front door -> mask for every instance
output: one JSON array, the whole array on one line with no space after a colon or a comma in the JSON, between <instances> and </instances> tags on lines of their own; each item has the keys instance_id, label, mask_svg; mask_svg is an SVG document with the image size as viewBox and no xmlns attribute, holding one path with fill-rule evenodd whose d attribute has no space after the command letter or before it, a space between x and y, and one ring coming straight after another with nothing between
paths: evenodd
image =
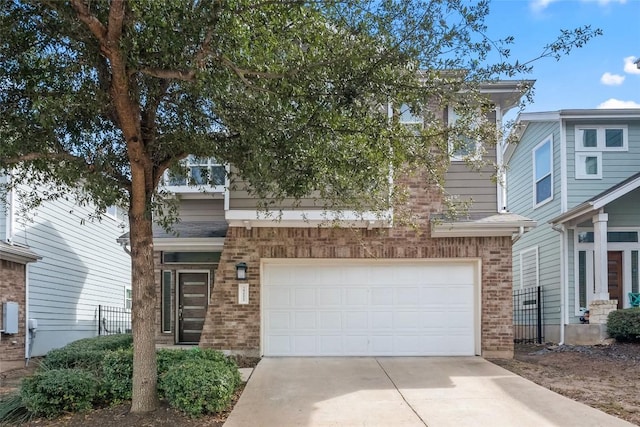
<instances>
[{"instance_id":1,"label":"front door","mask_svg":"<svg viewBox=\"0 0 640 427\"><path fill-rule=\"evenodd\" d=\"M623 294L622 267L623 251L608 251L608 289L610 300L617 299L618 301L618 309L622 309L623 305Z\"/></svg>"},{"instance_id":2,"label":"front door","mask_svg":"<svg viewBox=\"0 0 640 427\"><path fill-rule=\"evenodd\" d=\"M177 274L179 279L178 304L178 339L179 343L190 343L195 344L199 343L201 333L207 311L208 299L208 273L204 272L181 272Z\"/></svg>"}]
</instances>

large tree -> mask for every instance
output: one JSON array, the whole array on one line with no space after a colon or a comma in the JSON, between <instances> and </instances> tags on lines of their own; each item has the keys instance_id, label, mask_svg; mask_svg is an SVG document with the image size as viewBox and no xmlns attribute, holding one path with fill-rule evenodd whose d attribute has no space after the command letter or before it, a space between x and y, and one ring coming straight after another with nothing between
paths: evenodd
<instances>
[{"instance_id":1,"label":"large tree","mask_svg":"<svg viewBox=\"0 0 640 427\"><path fill-rule=\"evenodd\" d=\"M427 168L437 180L451 129L447 129L436 114L427 114L421 131L399 126L400 105L416 113L425 105L442 106L454 102L470 112L486 106L477 89L480 82L529 71L529 63L507 63L511 38L491 41L484 36L488 2L440 1L163 0L2 0L0 14L0 168L15 175L13 182L53 185L48 198L67 196L73 191L79 201L91 200L101 210L114 203L128 208L132 266L134 361L132 412L151 411L157 406L154 331L155 302L152 221L161 221L163 175L190 154L232 164L260 198L274 200L316 194L327 208L343 207L385 209L390 201L389 176L404 167ZM543 50L541 56L557 56L583 44L597 32L587 27L564 32ZM487 64L487 54L497 52L498 63ZM481 131L476 121L469 132ZM44 193L34 191L32 197L42 198ZM459 124L456 133L466 130Z\"/></svg>"}]
</instances>

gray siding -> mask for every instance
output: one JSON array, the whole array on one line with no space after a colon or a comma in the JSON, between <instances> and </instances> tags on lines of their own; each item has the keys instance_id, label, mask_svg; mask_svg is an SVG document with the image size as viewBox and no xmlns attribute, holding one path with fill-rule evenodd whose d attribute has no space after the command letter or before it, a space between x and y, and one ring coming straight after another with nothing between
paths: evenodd
<instances>
[{"instance_id":1,"label":"gray siding","mask_svg":"<svg viewBox=\"0 0 640 427\"><path fill-rule=\"evenodd\" d=\"M566 126L567 132L567 166L568 210L640 171L640 121L615 121L611 120L605 121L592 120L586 121L568 121ZM577 124L599 125L616 124L628 124L628 151L602 151L602 179L575 179L575 128Z\"/></svg>"},{"instance_id":2,"label":"gray siding","mask_svg":"<svg viewBox=\"0 0 640 427\"><path fill-rule=\"evenodd\" d=\"M608 227L640 227L640 188L631 192L606 206L605 210L609 216ZM638 167L640 168L640 163Z\"/></svg>"},{"instance_id":3,"label":"gray siding","mask_svg":"<svg viewBox=\"0 0 640 427\"><path fill-rule=\"evenodd\" d=\"M485 155L484 160L488 162L480 171L474 170L464 162L452 162L445 176L445 191L450 195L454 195L459 196L459 201L470 201L469 213L493 213L497 212L497 187L496 183L492 178L495 173L495 169L492 164L496 162L496 151L494 146Z\"/></svg>"},{"instance_id":4,"label":"gray siding","mask_svg":"<svg viewBox=\"0 0 640 427\"><path fill-rule=\"evenodd\" d=\"M199 199L184 199L180 200L179 216L182 222L212 221L225 220L224 211L224 200L220 199L209 199L211 198Z\"/></svg>"},{"instance_id":5,"label":"gray siding","mask_svg":"<svg viewBox=\"0 0 640 427\"><path fill-rule=\"evenodd\" d=\"M248 182L236 179L229 192L229 209L250 210L256 210L258 207L258 199L254 196L250 194L248 190L249 186ZM276 205L268 207L271 209L291 209L295 207L296 209L323 210L324 208L322 201L312 197L308 197L297 201L290 199L284 200Z\"/></svg>"},{"instance_id":6,"label":"gray siding","mask_svg":"<svg viewBox=\"0 0 640 427\"><path fill-rule=\"evenodd\" d=\"M539 255L539 282L544 291L545 324L559 324L560 317L560 234L552 229L548 221L560 213L560 131L557 121L547 123L533 123L529 125L522 137L509 163L509 168L507 172L507 191L508 209L512 212L537 220L538 226L522 236L513 246L513 267L514 287L520 287L520 265L519 258L520 252L537 246ZM533 170L532 151L537 145L545 140L549 135L553 135L553 200L534 209L533 198Z\"/></svg>"},{"instance_id":7,"label":"gray siding","mask_svg":"<svg viewBox=\"0 0 640 427\"><path fill-rule=\"evenodd\" d=\"M45 203L32 214L33 222L17 221L14 240L27 245L43 259L29 266L29 318L38 319L38 330L33 346L33 356L43 355L52 348L60 347L71 341L97 335L97 308L99 304L124 308L125 289L131 284L130 258L115 241L123 232L116 220L106 217L101 222L87 220L92 208L74 206L71 202L60 200Z\"/></svg>"}]
</instances>

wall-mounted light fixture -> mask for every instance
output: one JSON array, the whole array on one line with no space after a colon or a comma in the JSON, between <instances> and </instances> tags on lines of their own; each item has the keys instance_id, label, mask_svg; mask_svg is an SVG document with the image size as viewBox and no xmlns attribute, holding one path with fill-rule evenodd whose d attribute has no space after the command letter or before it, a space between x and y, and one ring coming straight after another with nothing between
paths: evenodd
<instances>
[{"instance_id":1,"label":"wall-mounted light fixture","mask_svg":"<svg viewBox=\"0 0 640 427\"><path fill-rule=\"evenodd\" d=\"M241 262L236 264L236 278L239 280L245 280L247 277L247 265L245 262Z\"/></svg>"}]
</instances>

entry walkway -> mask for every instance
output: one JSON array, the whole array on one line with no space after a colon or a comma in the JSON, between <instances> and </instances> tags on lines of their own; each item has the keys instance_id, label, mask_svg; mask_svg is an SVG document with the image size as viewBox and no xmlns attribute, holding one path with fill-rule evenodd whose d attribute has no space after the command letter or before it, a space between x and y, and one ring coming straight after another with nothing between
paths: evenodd
<instances>
[{"instance_id":1,"label":"entry walkway","mask_svg":"<svg viewBox=\"0 0 640 427\"><path fill-rule=\"evenodd\" d=\"M427 426L431 427L506 426L528 427L561 426L589 427L594 426L631 426L631 424L550 391L478 357L412 357L390 358L355 357L351 358L264 358L255 369L239 401L226 422L224 427L361 426Z\"/></svg>"}]
</instances>

